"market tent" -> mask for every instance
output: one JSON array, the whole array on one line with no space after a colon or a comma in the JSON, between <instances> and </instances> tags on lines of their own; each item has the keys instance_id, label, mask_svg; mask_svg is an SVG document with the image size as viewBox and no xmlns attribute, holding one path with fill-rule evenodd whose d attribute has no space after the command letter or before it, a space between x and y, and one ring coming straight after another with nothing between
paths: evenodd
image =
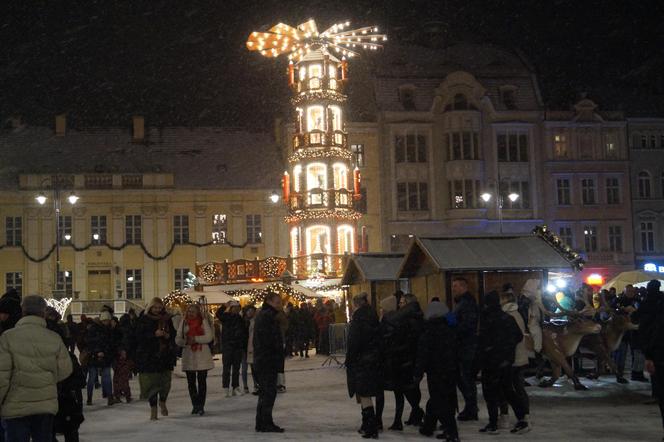
<instances>
[{"instance_id":1,"label":"market tent","mask_svg":"<svg viewBox=\"0 0 664 442\"><path fill-rule=\"evenodd\" d=\"M203 291L197 291L192 288L184 291L195 301L200 296L205 296L208 304L218 304L225 303L234 299L233 294L240 291L263 290L270 286L275 284L280 285L285 285L280 282L263 282L259 283L253 283L231 284L208 286L203 286ZM306 297L313 298L320 297L315 291L299 285L293 285L292 288L297 292Z\"/></svg>"},{"instance_id":2,"label":"market tent","mask_svg":"<svg viewBox=\"0 0 664 442\"><path fill-rule=\"evenodd\" d=\"M572 264L568 261L556 250L542 239L534 235L513 237L478 237L456 238L416 238L413 242L401 265L398 274L400 278L415 276L421 271L423 266L431 266L438 270L462 271L466 270L483 271L536 270L572 270Z\"/></svg>"},{"instance_id":3,"label":"market tent","mask_svg":"<svg viewBox=\"0 0 664 442\"><path fill-rule=\"evenodd\" d=\"M664 286L663 275L659 273L642 271L643 270L634 270L621 273L603 285L601 289L609 289L614 287L618 293L621 293L627 285L631 284L638 287L646 285L650 280L660 280Z\"/></svg>"},{"instance_id":4,"label":"market tent","mask_svg":"<svg viewBox=\"0 0 664 442\"><path fill-rule=\"evenodd\" d=\"M398 272L404 257L404 254L376 253L363 253L351 255L348 261L341 281L342 285L353 285L361 282L374 281L393 281L398 280Z\"/></svg>"},{"instance_id":5,"label":"market tent","mask_svg":"<svg viewBox=\"0 0 664 442\"><path fill-rule=\"evenodd\" d=\"M184 291L192 300L197 301L202 296L204 296L207 304L221 304L226 303L234 299L234 298L226 293L225 290L222 290L221 286L204 286L202 291L197 291L192 288L187 289Z\"/></svg>"}]
</instances>

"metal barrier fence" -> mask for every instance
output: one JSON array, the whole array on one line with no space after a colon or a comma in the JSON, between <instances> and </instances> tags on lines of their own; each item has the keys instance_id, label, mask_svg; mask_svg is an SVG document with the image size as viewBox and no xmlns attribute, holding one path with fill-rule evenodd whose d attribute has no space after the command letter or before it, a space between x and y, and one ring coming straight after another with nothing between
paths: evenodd
<instances>
[{"instance_id":1,"label":"metal barrier fence","mask_svg":"<svg viewBox=\"0 0 664 442\"><path fill-rule=\"evenodd\" d=\"M328 326L329 355L323 363L322 366L331 365L334 360L339 366L343 367L345 363L340 362L339 358L345 359L348 335L348 323L340 323L338 324L332 324Z\"/></svg>"}]
</instances>

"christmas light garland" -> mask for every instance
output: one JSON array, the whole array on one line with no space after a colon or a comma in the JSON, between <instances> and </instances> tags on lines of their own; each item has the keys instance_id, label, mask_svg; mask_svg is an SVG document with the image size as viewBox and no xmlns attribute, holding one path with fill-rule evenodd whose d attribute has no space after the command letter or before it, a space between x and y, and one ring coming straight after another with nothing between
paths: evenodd
<instances>
[{"instance_id":1,"label":"christmas light garland","mask_svg":"<svg viewBox=\"0 0 664 442\"><path fill-rule=\"evenodd\" d=\"M344 149L337 147L329 147L323 149L301 148L299 149L288 157L288 161L291 163L297 163L303 160L308 159L335 158L346 160L353 160L353 154L348 149Z\"/></svg>"},{"instance_id":2,"label":"christmas light garland","mask_svg":"<svg viewBox=\"0 0 664 442\"><path fill-rule=\"evenodd\" d=\"M582 270L585 264L585 261L581 255L573 250L557 235L548 229L546 225L542 226L536 226L532 231L532 233L544 241L552 247L559 253L577 270Z\"/></svg>"},{"instance_id":3,"label":"christmas light garland","mask_svg":"<svg viewBox=\"0 0 664 442\"><path fill-rule=\"evenodd\" d=\"M347 96L336 91L332 90L316 90L314 91L306 91L302 92L295 97L291 99L291 103L296 106L303 102L311 100L331 100L342 103L347 100Z\"/></svg>"},{"instance_id":4,"label":"christmas light garland","mask_svg":"<svg viewBox=\"0 0 664 442\"><path fill-rule=\"evenodd\" d=\"M230 296L237 298L244 296L248 296L251 303L258 303L263 302L265 295L269 292L275 292L281 295L282 297L287 296L292 298L299 302L303 302L308 299L305 295L292 287L281 283L273 283L264 288L259 288L225 292Z\"/></svg>"},{"instance_id":5,"label":"christmas light garland","mask_svg":"<svg viewBox=\"0 0 664 442\"><path fill-rule=\"evenodd\" d=\"M330 219L342 221L347 221L351 220L355 221L362 218L362 214L353 210L343 209L334 209L336 210L327 209L328 210L305 211L307 212L301 211L287 215L284 219L288 224L297 223L302 221L313 220Z\"/></svg>"}]
</instances>

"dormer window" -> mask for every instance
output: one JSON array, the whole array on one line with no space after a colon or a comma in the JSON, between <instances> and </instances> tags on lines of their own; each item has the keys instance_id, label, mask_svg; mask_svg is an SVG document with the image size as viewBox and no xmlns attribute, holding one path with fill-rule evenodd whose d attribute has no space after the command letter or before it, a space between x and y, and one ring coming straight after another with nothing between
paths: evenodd
<instances>
[{"instance_id":1,"label":"dormer window","mask_svg":"<svg viewBox=\"0 0 664 442\"><path fill-rule=\"evenodd\" d=\"M414 87L410 86L404 86L399 88L399 100L404 110L410 111L415 110L415 106Z\"/></svg>"},{"instance_id":2,"label":"dormer window","mask_svg":"<svg viewBox=\"0 0 664 442\"><path fill-rule=\"evenodd\" d=\"M507 110L513 110L517 108L516 103L516 87L512 86L503 86L500 90L501 101Z\"/></svg>"},{"instance_id":3,"label":"dormer window","mask_svg":"<svg viewBox=\"0 0 664 442\"><path fill-rule=\"evenodd\" d=\"M468 110L468 101L465 95L461 93L459 93L454 96L453 103L453 110Z\"/></svg>"}]
</instances>

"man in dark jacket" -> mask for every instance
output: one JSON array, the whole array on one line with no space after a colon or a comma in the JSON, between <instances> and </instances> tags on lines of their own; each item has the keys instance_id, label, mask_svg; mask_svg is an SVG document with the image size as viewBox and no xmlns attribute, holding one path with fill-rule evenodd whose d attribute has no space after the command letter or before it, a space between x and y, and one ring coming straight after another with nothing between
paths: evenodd
<instances>
[{"instance_id":1,"label":"man in dark jacket","mask_svg":"<svg viewBox=\"0 0 664 442\"><path fill-rule=\"evenodd\" d=\"M450 442L458 441L458 430L454 414L457 402L456 389L458 375L457 348L457 340L454 329L450 327L446 318L448 311L446 304L438 302L431 302L427 308L425 330L419 340L417 351L417 361L414 375L416 380L420 380L426 372L429 394L424 421L419 432L427 437L433 435L437 421L442 421L444 429L444 434L438 438L443 438Z\"/></svg>"},{"instance_id":2,"label":"man in dark jacket","mask_svg":"<svg viewBox=\"0 0 664 442\"><path fill-rule=\"evenodd\" d=\"M14 288L10 288L0 299L0 335L5 331L13 328L20 319L22 315L21 308L21 298Z\"/></svg>"},{"instance_id":3,"label":"man in dark jacket","mask_svg":"<svg viewBox=\"0 0 664 442\"><path fill-rule=\"evenodd\" d=\"M368 296L365 292L353 298L353 305L355 309L349 326L346 359L347 382L350 397L355 396L362 408L362 425L360 432L363 438L378 438L378 423L375 410L372 401L372 397L382 394L383 382L381 371L380 338L378 316L368 302Z\"/></svg>"},{"instance_id":4,"label":"man in dark jacket","mask_svg":"<svg viewBox=\"0 0 664 442\"><path fill-rule=\"evenodd\" d=\"M115 404L112 389L111 366L115 356L115 337L114 332L111 326L111 314L107 311L102 311L98 320L92 321L89 326L86 337L86 345L90 353L88 364L87 405L92 405L92 396L94 389L94 383L98 375L101 375L103 396L107 398L107 402L109 406Z\"/></svg>"},{"instance_id":5,"label":"man in dark jacket","mask_svg":"<svg viewBox=\"0 0 664 442\"><path fill-rule=\"evenodd\" d=\"M662 417L662 424L664 428L664 298L660 290L661 284L658 280L651 280L647 286L647 294L644 303L639 307L637 319L639 322L639 336L646 360L646 369L651 375L653 383L653 390L654 396L659 400L660 413Z\"/></svg>"},{"instance_id":6,"label":"man in dark jacket","mask_svg":"<svg viewBox=\"0 0 664 442\"><path fill-rule=\"evenodd\" d=\"M477 330L479 313L477 303L473 295L469 292L467 280L461 277L453 279L452 290L455 303L454 313L457 320L457 333L459 357L459 377L458 386L464 398L465 406L457 418L461 421L478 420L476 374L475 365L477 349Z\"/></svg>"},{"instance_id":7,"label":"man in dark jacket","mask_svg":"<svg viewBox=\"0 0 664 442\"><path fill-rule=\"evenodd\" d=\"M234 396L242 394L239 385L239 381L240 369L242 361L243 353L246 348L247 336L246 337L247 330L240 314L240 304L236 301L230 301L226 310L216 314L222 325L221 338L223 370L222 373L222 379L223 387L226 392L226 397Z\"/></svg>"},{"instance_id":8,"label":"man in dark jacket","mask_svg":"<svg viewBox=\"0 0 664 442\"><path fill-rule=\"evenodd\" d=\"M265 297L263 305L255 318L253 342L254 350L254 368L259 386L259 393L256 416L256 422L255 431L260 432L270 432L283 433L284 429L276 425L273 421L272 412L277 393L277 375L280 368L283 364L283 337L276 317L282 306L281 296L274 292L268 292Z\"/></svg>"},{"instance_id":9,"label":"man in dark jacket","mask_svg":"<svg viewBox=\"0 0 664 442\"><path fill-rule=\"evenodd\" d=\"M502 310L498 293L493 291L485 296L485 307L480 322L479 340L478 344L480 367L482 371L482 388L489 416L489 424L479 431L488 433L497 434L498 411L501 400L506 400L513 410L518 421L511 433L518 434L529 431L528 424L525 420L525 406L513 387L511 379L512 364L514 363L516 347L523 339L523 334L514 318Z\"/></svg>"}]
</instances>

